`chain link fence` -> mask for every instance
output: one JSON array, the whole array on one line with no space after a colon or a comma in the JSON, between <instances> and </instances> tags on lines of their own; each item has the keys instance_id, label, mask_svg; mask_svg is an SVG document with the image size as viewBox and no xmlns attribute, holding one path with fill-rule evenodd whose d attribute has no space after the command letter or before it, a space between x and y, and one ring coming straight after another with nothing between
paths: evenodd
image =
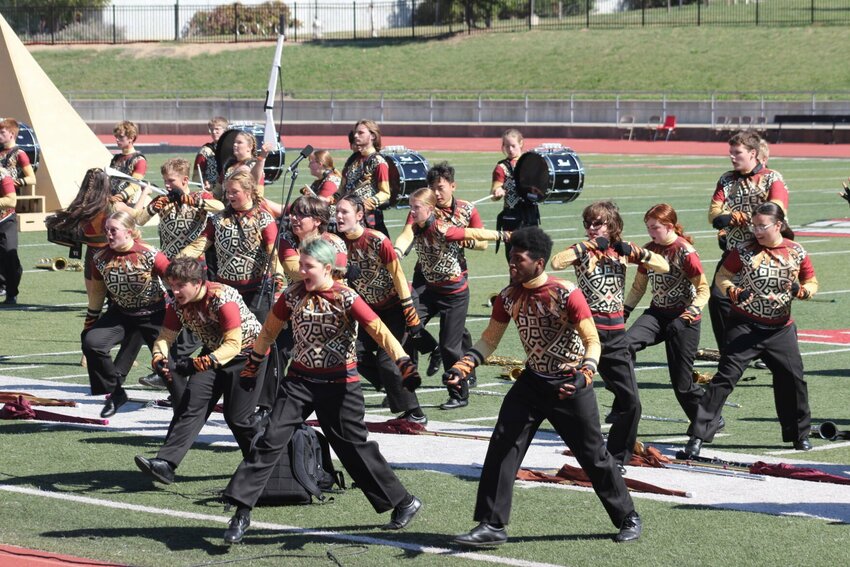
<instances>
[{"instance_id":1,"label":"chain link fence","mask_svg":"<svg viewBox=\"0 0 850 567\"><path fill-rule=\"evenodd\" d=\"M173 4L112 5L101 7L55 3L45 6L29 6L8 1L0 3L0 12L24 42L52 44L92 43L112 44L143 41L216 42L253 42L274 40L282 28L289 41L350 40L439 37L458 33L513 32L535 29L560 29L701 26L775 26L850 25L850 3L845 0L417 0L328 2L323 0L288 1L275 1L252 5L234 3L217 6L183 4L178 1Z\"/></svg>"}]
</instances>

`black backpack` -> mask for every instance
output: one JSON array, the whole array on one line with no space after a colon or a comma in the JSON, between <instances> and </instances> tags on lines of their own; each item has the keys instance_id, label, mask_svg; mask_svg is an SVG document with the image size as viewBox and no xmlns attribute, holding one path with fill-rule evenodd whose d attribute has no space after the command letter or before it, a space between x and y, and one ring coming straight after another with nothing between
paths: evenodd
<instances>
[{"instance_id":1,"label":"black backpack","mask_svg":"<svg viewBox=\"0 0 850 567\"><path fill-rule=\"evenodd\" d=\"M259 505L311 504L313 496L322 503L327 499L323 493L334 490L334 484L340 489L345 489L344 479L341 472L335 471L331 458L329 445L324 435L312 428L303 424L294 432L286 451L282 452L281 457L274 469L258 501Z\"/></svg>"}]
</instances>

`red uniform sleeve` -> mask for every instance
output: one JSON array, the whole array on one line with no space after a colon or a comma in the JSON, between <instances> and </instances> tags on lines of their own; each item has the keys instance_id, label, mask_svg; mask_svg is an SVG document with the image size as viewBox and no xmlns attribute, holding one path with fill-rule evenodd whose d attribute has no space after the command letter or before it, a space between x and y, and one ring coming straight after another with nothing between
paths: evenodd
<instances>
[{"instance_id":1,"label":"red uniform sleeve","mask_svg":"<svg viewBox=\"0 0 850 567\"><path fill-rule=\"evenodd\" d=\"M506 311L502 295L501 293L496 296L494 300L491 314L491 318L497 322L505 324L509 323L511 319L510 314Z\"/></svg>"},{"instance_id":2,"label":"red uniform sleeve","mask_svg":"<svg viewBox=\"0 0 850 567\"><path fill-rule=\"evenodd\" d=\"M789 198L787 188L781 179L778 179L772 183L768 191L767 201L782 202L783 209L787 211Z\"/></svg>"},{"instance_id":3,"label":"red uniform sleeve","mask_svg":"<svg viewBox=\"0 0 850 567\"><path fill-rule=\"evenodd\" d=\"M321 185L319 189L318 196L328 198L332 197L336 192L338 188L337 184L330 180L326 179Z\"/></svg>"},{"instance_id":4,"label":"red uniform sleeve","mask_svg":"<svg viewBox=\"0 0 850 567\"><path fill-rule=\"evenodd\" d=\"M166 304L165 316L162 325L163 328L168 329L172 331L178 332L182 329L182 325L172 304Z\"/></svg>"},{"instance_id":5,"label":"red uniform sleeve","mask_svg":"<svg viewBox=\"0 0 850 567\"><path fill-rule=\"evenodd\" d=\"M726 198L723 188L723 185L718 181L714 192L711 200L715 202L725 202Z\"/></svg>"},{"instance_id":6,"label":"red uniform sleeve","mask_svg":"<svg viewBox=\"0 0 850 567\"><path fill-rule=\"evenodd\" d=\"M412 225L414 221L411 213L410 212L407 216L407 218L405 224L408 225Z\"/></svg>"},{"instance_id":7,"label":"red uniform sleeve","mask_svg":"<svg viewBox=\"0 0 850 567\"><path fill-rule=\"evenodd\" d=\"M722 266L732 273L738 273L743 267L740 255L737 249L733 249L733 250L727 257L723 262Z\"/></svg>"},{"instance_id":8,"label":"red uniform sleeve","mask_svg":"<svg viewBox=\"0 0 850 567\"><path fill-rule=\"evenodd\" d=\"M5 176L0 183L0 191L2 191L3 196L9 195L15 193L15 189L14 180L9 176Z\"/></svg>"},{"instance_id":9,"label":"red uniform sleeve","mask_svg":"<svg viewBox=\"0 0 850 567\"><path fill-rule=\"evenodd\" d=\"M389 183L389 169L387 163L379 163L375 169L374 174L373 184L379 185L383 182Z\"/></svg>"},{"instance_id":10,"label":"red uniform sleeve","mask_svg":"<svg viewBox=\"0 0 850 567\"><path fill-rule=\"evenodd\" d=\"M203 199L206 200L212 200L217 198L211 193L211 192L204 190L200 191L198 191Z\"/></svg>"},{"instance_id":11,"label":"red uniform sleeve","mask_svg":"<svg viewBox=\"0 0 850 567\"><path fill-rule=\"evenodd\" d=\"M240 310L238 304L234 302L226 302L219 310L219 320L221 328L221 331L228 331L240 327L241 323L241 319Z\"/></svg>"},{"instance_id":12,"label":"red uniform sleeve","mask_svg":"<svg viewBox=\"0 0 850 567\"><path fill-rule=\"evenodd\" d=\"M209 242L213 242L215 234L214 226L211 220L208 217L206 225L203 231L202 231L201 235L207 238Z\"/></svg>"},{"instance_id":13,"label":"red uniform sleeve","mask_svg":"<svg viewBox=\"0 0 850 567\"><path fill-rule=\"evenodd\" d=\"M282 262L287 258L289 258L300 255L298 251L287 238L282 238L279 243L279 250L278 254L279 258Z\"/></svg>"},{"instance_id":14,"label":"red uniform sleeve","mask_svg":"<svg viewBox=\"0 0 850 567\"><path fill-rule=\"evenodd\" d=\"M450 242L456 242L465 240L465 229L461 227L451 226L447 228L445 234L446 240Z\"/></svg>"},{"instance_id":15,"label":"red uniform sleeve","mask_svg":"<svg viewBox=\"0 0 850 567\"><path fill-rule=\"evenodd\" d=\"M144 177L147 170L147 162L145 158L140 159L135 162L133 171L131 175L138 175Z\"/></svg>"},{"instance_id":16,"label":"red uniform sleeve","mask_svg":"<svg viewBox=\"0 0 850 567\"><path fill-rule=\"evenodd\" d=\"M497 165L493 171L492 176L492 181L497 182L504 183L507 177L505 169L503 168L501 164L497 164Z\"/></svg>"},{"instance_id":17,"label":"red uniform sleeve","mask_svg":"<svg viewBox=\"0 0 850 567\"><path fill-rule=\"evenodd\" d=\"M575 324L584 319L591 318L592 314L582 290L576 287L570 294L567 299L566 309L568 320L571 323Z\"/></svg>"},{"instance_id":18,"label":"red uniform sleeve","mask_svg":"<svg viewBox=\"0 0 850 567\"><path fill-rule=\"evenodd\" d=\"M802 262L800 268L798 275L799 282L804 282L811 279L815 277L815 271L812 263L809 256L806 256Z\"/></svg>"},{"instance_id":19,"label":"red uniform sleeve","mask_svg":"<svg viewBox=\"0 0 850 567\"><path fill-rule=\"evenodd\" d=\"M272 311L277 318L282 321L288 321L291 316L291 311L288 306L286 302L286 293L280 295L280 296L272 308Z\"/></svg>"},{"instance_id":20,"label":"red uniform sleeve","mask_svg":"<svg viewBox=\"0 0 850 567\"><path fill-rule=\"evenodd\" d=\"M276 222L271 222L262 230L263 243L269 246L273 245L277 239L278 231Z\"/></svg>"},{"instance_id":21,"label":"red uniform sleeve","mask_svg":"<svg viewBox=\"0 0 850 567\"><path fill-rule=\"evenodd\" d=\"M17 167L22 169L27 166L31 166L31 162L28 155L24 150L20 149L19 148L17 158Z\"/></svg>"},{"instance_id":22,"label":"red uniform sleeve","mask_svg":"<svg viewBox=\"0 0 850 567\"><path fill-rule=\"evenodd\" d=\"M206 169L207 160L205 155L201 153L198 153L195 158L193 166L193 171L197 171L199 167L203 173Z\"/></svg>"},{"instance_id":23,"label":"red uniform sleeve","mask_svg":"<svg viewBox=\"0 0 850 567\"><path fill-rule=\"evenodd\" d=\"M378 254L381 261L384 265L386 265L393 261L399 259L394 249L391 241L387 238L382 240L380 249Z\"/></svg>"},{"instance_id":24,"label":"red uniform sleeve","mask_svg":"<svg viewBox=\"0 0 850 567\"><path fill-rule=\"evenodd\" d=\"M477 208L473 207L470 216L468 227L471 228L484 228L483 223L479 214Z\"/></svg>"},{"instance_id":25,"label":"red uniform sleeve","mask_svg":"<svg viewBox=\"0 0 850 567\"><path fill-rule=\"evenodd\" d=\"M700 260L699 255L695 252L690 252L685 258L683 268L684 273L690 278L704 273L704 270Z\"/></svg>"},{"instance_id":26,"label":"red uniform sleeve","mask_svg":"<svg viewBox=\"0 0 850 567\"><path fill-rule=\"evenodd\" d=\"M158 276L164 279L165 272L171 262L168 259L162 251L158 251L156 255L154 260L153 273Z\"/></svg>"},{"instance_id":27,"label":"red uniform sleeve","mask_svg":"<svg viewBox=\"0 0 850 567\"><path fill-rule=\"evenodd\" d=\"M360 324L365 325L374 321L379 318L375 313L363 299L358 296L354 301L350 309L352 315Z\"/></svg>"}]
</instances>

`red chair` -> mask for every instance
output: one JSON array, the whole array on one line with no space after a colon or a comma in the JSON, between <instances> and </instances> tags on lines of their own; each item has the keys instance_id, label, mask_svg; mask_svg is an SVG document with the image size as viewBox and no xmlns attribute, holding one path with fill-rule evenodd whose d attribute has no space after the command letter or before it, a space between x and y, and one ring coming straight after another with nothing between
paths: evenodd
<instances>
[{"instance_id":1,"label":"red chair","mask_svg":"<svg viewBox=\"0 0 850 567\"><path fill-rule=\"evenodd\" d=\"M676 127L676 115L667 115L664 121L661 125L657 127L653 140L657 140L660 132L666 132L665 141L668 141L670 137L674 131Z\"/></svg>"}]
</instances>

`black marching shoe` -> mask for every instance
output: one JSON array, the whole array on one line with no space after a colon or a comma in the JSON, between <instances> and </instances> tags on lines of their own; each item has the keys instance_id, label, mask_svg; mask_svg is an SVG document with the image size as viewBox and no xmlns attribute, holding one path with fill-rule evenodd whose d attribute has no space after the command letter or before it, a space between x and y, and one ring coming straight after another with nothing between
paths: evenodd
<instances>
[{"instance_id":1,"label":"black marching shoe","mask_svg":"<svg viewBox=\"0 0 850 567\"><path fill-rule=\"evenodd\" d=\"M692 457L696 457L700 455L701 448L703 443L702 439L695 437L691 437L684 449L685 455Z\"/></svg>"},{"instance_id":2,"label":"black marching shoe","mask_svg":"<svg viewBox=\"0 0 850 567\"><path fill-rule=\"evenodd\" d=\"M7 295L5 300L2 303L2 305L10 306L15 305L17 305L17 296L9 296Z\"/></svg>"},{"instance_id":3,"label":"black marching shoe","mask_svg":"<svg viewBox=\"0 0 850 567\"><path fill-rule=\"evenodd\" d=\"M641 519L637 512L633 511L625 517L620 527L620 531L614 536L614 541L618 543L622 543L634 541L640 537L642 529Z\"/></svg>"},{"instance_id":4,"label":"black marching shoe","mask_svg":"<svg viewBox=\"0 0 850 567\"><path fill-rule=\"evenodd\" d=\"M164 484L169 485L174 482L174 467L168 462L162 459L154 458L150 459L137 455L134 460L139 469L144 473L152 477L157 481Z\"/></svg>"},{"instance_id":5,"label":"black marching shoe","mask_svg":"<svg viewBox=\"0 0 850 567\"><path fill-rule=\"evenodd\" d=\"M417 497L410 495L410 501L406 504L400 504L394 508L391 514L391 520L381 528L387 530L399 530L405 528L413 519L422 507L422 503Z\"/></svg>"},{"instance_id":6,"label":"black marching shoe","mask_svg":"<svg viewBox=\"0 0 850 567\"><path fill-rule=\"evenodd\" d=\"M120 407L127 403L128 399L127 393L123 388L119 388L107 399L103 408L100 414L101 418L107 418L115 415Z\"/></svg>"},{"instance_id":7,"label":"black marching shoe","mask_svg":"<svg viewBox=\"0 0 850 567\"><path fill-rule=\"evenodd\" d=\"M449 398L447 401L439 406L441 410L449 410L456 409L468 406L469 402L468 399Z\"/></svg>"},{"instance_id":8,"label":"black marching shoe","mask_svg":"<svg viewBox=\"0 0 850 567\"><path fill-rule=\"evenodd\" d=\"M442 367L442 360L441 353L439 347L431 352L429 359L429 363L426 372L427 376L431 377L435 375Z\"/></svg>"},{"instance_id":9,"label":"black marching shoe","mask_svg":"<svg viewBox=\"0 0 850 567\"><path fill-rule=\"evenodd\" d=\"M427 416L421 411L421 407L416 409L407 411L398 416L396 419L400 419L419 424L423 426L427 425L428 421Z\"/></svg>"},{"instance_id":10,"label":"black marching shoe","mask_svg":"<svg viewBox=\"0 0 850 567\"><path fill-rule=\"evenodd\" d=\"M224 543L229 545L241 542L245 533L250 525L250 509L238 509L230 521L228 529L224 533Z\"/></svg>"},{"instance_id":11,"label":"black marching shoe","mask_svg":"<svg viewBox=\"0 0 850 567\"><path fill-rule=\"evenodd\" d=\"M720 431L724 429L726 425L725 420L722 416L721 416L718 421L716 431Z\"/></svg>"},{"instance_id":12,"label":"black marching shoe","mask_svg":"<svg viewBox=\"0 0 850 567\"><path fill-rule=\"evenodd\" d=\"M500 545L507 541L507 533L504 527L497 528L485 522L481 522L478 526L473 529L469 532L455 537L453 541L459 546L476 548L483 547L490 547Z\"/></svg>"},{"instance_id":13,"label":"black marching shoe","mask_svg":"<svg viewBox=\"0 0 850 567\"><path fill-rule=\"evenodd\" d=\"M793 445L793 448L798 451L809 451L814 447L808 439L797 440Z\"/></svg>"}]
</instances>

